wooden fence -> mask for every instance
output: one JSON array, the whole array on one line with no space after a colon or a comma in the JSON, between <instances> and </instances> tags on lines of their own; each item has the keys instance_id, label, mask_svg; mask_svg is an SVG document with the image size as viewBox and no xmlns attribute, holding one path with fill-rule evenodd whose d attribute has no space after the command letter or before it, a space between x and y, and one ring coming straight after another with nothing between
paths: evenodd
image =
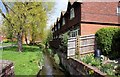
<instances>
[{"instance_id":1,"label":"wooden fence","mask_svg":"<svg viewBox=\"0 0 120 77\"><path fill-rule=\"evenodd\" d=\"M89 35L83 36L72 37L68 39L68 46L67 55L68 57L73 56L77 55L76 54L76 53L81 55L90 54L88 53L93 53L95 48L95 35L93 34Z\"/></svg>"}]
</instances>

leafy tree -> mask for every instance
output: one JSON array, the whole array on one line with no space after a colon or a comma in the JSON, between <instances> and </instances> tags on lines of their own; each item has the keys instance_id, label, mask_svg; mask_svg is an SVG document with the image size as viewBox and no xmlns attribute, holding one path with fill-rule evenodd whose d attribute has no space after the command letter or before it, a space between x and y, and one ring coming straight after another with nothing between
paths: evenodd
<instances>
[{"instance_id":1,"label":"leafy tree","mask_svg":"<svg viewBox=\"0 0 120 77\"><path fill-rule=\"evenodd\" d=\"M46 28L47 18L47 13L45 13L49 10L45 11L47 10L43 7L43 3L41 2L14 2L14 6L13 4L12 8L9 8L10 9L10 13L9 11L5 16L4 12L3 14L2 11L0 12L5 19L4 22L5 26L6 24L7 29L11 30L9 31L15 34L17 38L18 44L18 49L20 53L22 50L22 37L23 35L28 36L26 35L30 34L32 39L32 43L34 43L36 39L36 38L40 37L42 38L44 34L44 29ZM8 5L7 6L4 2L5 6L6 7L8 8Z\"/></svg>"}]
</instances>

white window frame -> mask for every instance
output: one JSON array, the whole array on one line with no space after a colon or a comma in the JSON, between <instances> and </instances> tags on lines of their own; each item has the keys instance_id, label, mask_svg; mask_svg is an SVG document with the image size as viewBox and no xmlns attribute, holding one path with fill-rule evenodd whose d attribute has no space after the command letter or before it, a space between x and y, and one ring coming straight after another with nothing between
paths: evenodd
<instances>
[{"instance_id":1,"label":"white window frame","mask_svg":"<svg viewBox=\"0 0 120 77\"><path fill-rule=\"evenodd\" d=\"M55 28L55 31L57 31L57 25Z\"/></svg>"},{"instance_id":2,"label":"white window frame","mask_svg":"<svg viewBox=\"0 0 120 77\"><path fill-rule=\"evenodd\" d=\"M70 37L75 37L79 35L79 29L75 29L75 30L70 31Z\"/></svg>"},{"instance_id":3,"label":"white window frame","mask_svg":"<svg viewBox=\"0 0 120 77\"><path fill-rule=\"evenodd\" d=\"M54 32L54 29L51 31Z\"/></svg>"},{"instance_id":4,"label":"white window frame","mask_svg":"<svg viewBox=\"0 0 120 77\"><path fill-rule=\"evenodd\" d=\"M117 9L117 14L120 14L120 6L118 6Z\"/></svg>"},{"instance_id":5,"label":"white window frame","mask_svg":"<svg viewBox=\"0 0 120 77\"><path fill-rule=\"evenodd\" d=\"M62 18L62 25L65 25L65 18Z\"/></svg>"},{"instance_id":6,"label":"white window frame","mask_svg":"<svg viewBox=\"0 0 120 77\"><path fill-rule=\"evenodd\" d=\"M58 23L58 29L60 29L60 23Z\"/></svg>"},{"instance_id":7,"label":"white window frame","mask_svg":"<svg viewBox=\"0 0 120 77\"><path fill-rule=\"evenodd\" d=\"M70 11L70 19L73 19L75 17L75 13L74 8L71 8Z\"/></svg>"}]
</instances>

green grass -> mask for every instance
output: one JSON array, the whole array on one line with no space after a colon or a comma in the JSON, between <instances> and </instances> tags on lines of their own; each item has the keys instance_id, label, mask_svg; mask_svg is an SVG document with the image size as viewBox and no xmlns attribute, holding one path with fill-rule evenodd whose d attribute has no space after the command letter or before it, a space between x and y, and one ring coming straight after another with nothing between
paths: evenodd
<instances>
[{"instance_id":1,"label":"green grass","mask_svg":"<svg viewBox=\"0 0 120 77\"><path fill-rule=\"evenodd\" d=\"M22 53L18 52L17 51L17 47L14 47L6 48L2 51L1 49L0 52L2 52L2 59L7 60L9 60L13 61L15 68L15 75L36 75L37 74L39 70L38 66L38 62L39 62L41 58L42 60L43 54L42 56L42 51L38 48L40 47L35 46L31 46L23 45L23 47L24 51Z\"/></svg>"},{"instance_id":2,"label":"green grass","mask_svg":"<svg viewBox=\"0 0 120 77\"><path fill-rule=\"evenodd\" d=\"M9 42L7 43L0 43L0 46L11 46L12 44L15 45L16 43Z\"/></svg>"}]
</instances>

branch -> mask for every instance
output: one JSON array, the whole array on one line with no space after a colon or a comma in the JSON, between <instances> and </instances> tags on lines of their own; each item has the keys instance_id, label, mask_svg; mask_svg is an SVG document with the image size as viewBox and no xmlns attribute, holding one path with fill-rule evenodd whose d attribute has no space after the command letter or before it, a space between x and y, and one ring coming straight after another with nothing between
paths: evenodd
<instances>
[{"instance_id":1,"label":"branch","mask_svg":"<svg viewBox=\"0 0 120 77\"><path fill-rule=\"evenodd\" d=\"M13 9L3 2L3 0L2 1L2 2L6 9L9 14L9 9L14 13L15 13Z\"/></svg>"},{"instance_id":2,"label":"branch","mask_svg":"<svg viewBox=\"0 0 120 77\"><path fill-rule=\"evenodd\" d=\"M9 9L8 9L6 4L5 4L3 0L0 1L3 3L3 4L7 12L9 13Z\"/></svg>"}]
</instances>

